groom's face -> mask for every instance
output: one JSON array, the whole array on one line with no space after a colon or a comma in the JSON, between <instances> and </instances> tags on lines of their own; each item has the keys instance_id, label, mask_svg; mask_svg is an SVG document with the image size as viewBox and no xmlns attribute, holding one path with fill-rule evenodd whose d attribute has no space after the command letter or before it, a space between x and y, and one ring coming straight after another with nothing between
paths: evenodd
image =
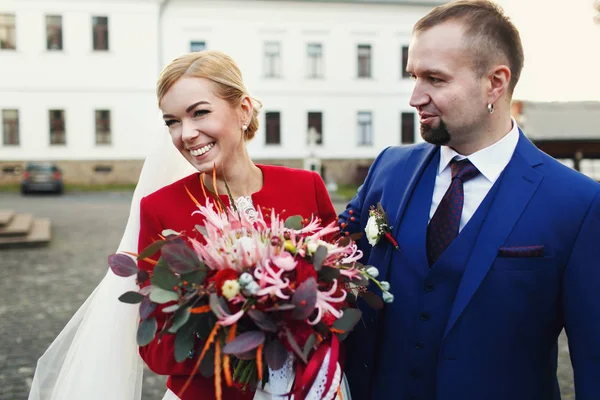
<instances>
[{"instance_id":1,"label":"groom's face","mask_svg":"<svg viewBox=\"0 0 600 400\"><path fill-rule=\"evenodd\" d=\"M422 137L428 142L441 145L458 146L473 139L474 135L481 134L482 121L486 118L485 84L482 77L477 76L474 69L474 53L469 47L469 42L465 37L462 26L457 22L447 22L416 33L413 37L409 50L407 69L415 82L410 104L418 110Z\"/></svg>"}]
</instances>

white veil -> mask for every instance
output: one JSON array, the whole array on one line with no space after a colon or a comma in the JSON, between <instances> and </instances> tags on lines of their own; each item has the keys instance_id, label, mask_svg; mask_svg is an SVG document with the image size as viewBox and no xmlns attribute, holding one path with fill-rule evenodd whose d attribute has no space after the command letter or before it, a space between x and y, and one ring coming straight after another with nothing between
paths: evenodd
<instances>
[{"instance_id":1,"label":"white veil","mask_svg":"<svg viewBox=\"0 0 600 400\"><path fill-rule=\"evenodd\" d=\"M128 305L118 301L118 297L126 291L138 289L134 278L117 277L109 268L107 274L38 361L28 400L70 400L74 399L97 400L139 400L141 395L143 363L138 353L136 334L138 322L138 305ZM132 199L128 221L118 251L137 252L138 238L140 223L140 202L143 197L171 183L196 171L181 155L171 143L169 135L161 131L162 138L146 158Z\"/></svg>"}]
</instances>

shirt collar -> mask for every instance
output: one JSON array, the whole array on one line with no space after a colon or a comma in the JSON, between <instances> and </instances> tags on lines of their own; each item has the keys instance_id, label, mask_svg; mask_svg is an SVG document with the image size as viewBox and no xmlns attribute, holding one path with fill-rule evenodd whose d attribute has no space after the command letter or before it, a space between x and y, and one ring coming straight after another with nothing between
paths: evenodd
<instances>
[{"instance_id":1,"label":"shirt collar","mask_svg":"<svg viewBox=\"0 0 600 400\"><path fill-rule=\"evenodd\" d=\"M519 129L515 119L511 117L512 125L511 131L501 139L495 143L468 156L464 156L458 153L453 149L447 146L441 146L440 162L438 171L438 175L448 168L451 161L455 157L459 160L468 158L484 177L493 184L498 178L511 159L519 139Z\"/></svg>"}]
</instances>

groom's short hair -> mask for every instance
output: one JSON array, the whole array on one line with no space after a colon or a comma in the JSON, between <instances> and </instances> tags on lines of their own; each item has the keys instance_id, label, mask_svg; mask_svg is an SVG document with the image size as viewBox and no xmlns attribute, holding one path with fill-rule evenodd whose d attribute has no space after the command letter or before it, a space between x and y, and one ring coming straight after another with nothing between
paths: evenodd
<instances>
[{"instance_id":1,"label":"groom's short hair","mask_svg":"<svg viewBox=\"0 0 600 400\"><path fill-rule=\"evenodd\" d=\"M466 36L470 42L469 46L473 51L474 69L476 74L483 76L493 64L499 61L498 54L503 54L509 67L511 71L511 79L508 90L512 94L520 76L523 67L524 59L523 47L518 30L498 5L486 0L458 0L434 8L414 26L413 33L421 32L440 24L448 22L458 22L464 26Z\"/></svg>"}]
</instances>

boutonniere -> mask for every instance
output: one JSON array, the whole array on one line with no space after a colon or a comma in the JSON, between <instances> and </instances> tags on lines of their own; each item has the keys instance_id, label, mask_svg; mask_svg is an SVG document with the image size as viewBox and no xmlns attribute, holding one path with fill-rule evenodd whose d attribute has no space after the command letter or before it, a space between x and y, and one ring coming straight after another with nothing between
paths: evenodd
<instances>
[{"instance_id":1,"label":"boutonniere","mask_svg":"<svg viewBox=\"0 0 600 400\"><path fill-rule=\"evenodd\" d=\"M374 246L383 238L387 239L392 244L396 250L400 250L398 244L391 234L392 228L388 223L386 214L380 203L377 203L377 207L371 205L369 212L369 218L366 225L365 230L369 244Z\"/></svg>"}]
</instances>

